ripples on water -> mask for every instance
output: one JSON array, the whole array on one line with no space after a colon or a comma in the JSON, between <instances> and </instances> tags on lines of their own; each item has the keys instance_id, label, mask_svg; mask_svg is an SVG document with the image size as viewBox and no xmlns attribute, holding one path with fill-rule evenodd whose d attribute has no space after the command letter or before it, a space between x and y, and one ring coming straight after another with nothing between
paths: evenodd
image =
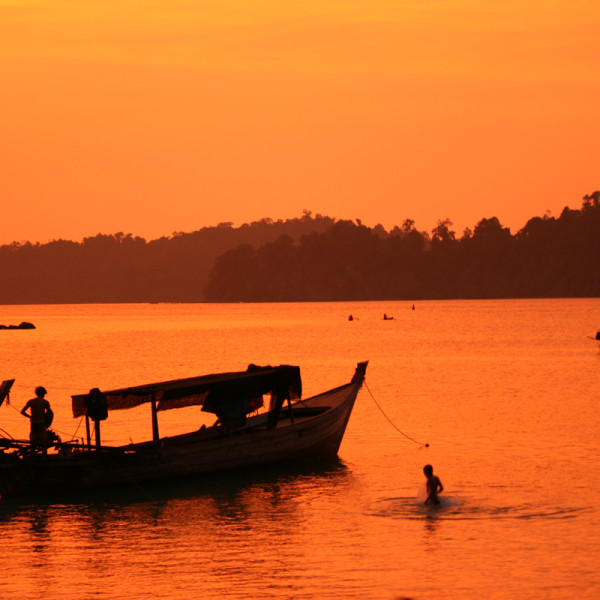
<instances>
[{"instance_id":1,"label":"ripples on water","mask_svg":"<svg viewBox=\"0 0 600 600\"><path fill-rule=\"evenodd\" d=\"M36 385L44 384L56 414L55 425L65 440L75 432L68 396L97 386L109 388L219 371L244 369L247 364L300 364L307 395L348 381L358 360L370 359L367 379L370 393L361 391L338 460L239 472L165 484L136 484L90 493L0 502L0 531L4 547L0 599L32 600L53 595L86 600L127 600L188 597L293 599L472 599L595 599L600 596L599 510L600 422L598 416L600 352L587 335L600 327L600 300L582 300L455 302L417 303L415 312L406 303L356 303L257 305L152 305L0 307L1 322L33 321L39 329L29 332L0 332L2 378L16 378L11 406L0 407L0 427L23 438L28 426L18 413ZM106 439L125 442L149 436L149 416L142 411L106 423ZM418 501L424 463L431 463L444 483L444 506L427 508ZM196 413L174 411L160 420L162 433L197 420ZM400 435L381 414L373 399L402 431L431 445L426 449ZM394 321L382 321L383 312L395 316ZM350 312L359 318L348 323Z\"/></svg>"},{"instance_id":2,"label":"ripples on water","mask_svg":"<svg viewBox=\"0 0 600 600\"><path fill-rule=\"evenodd\" d=\"M376 502L366 514L373 516L394 519L415 519L420 520L424 518L442 520L505 519L570 519L591 511L591 508L579 507L545 507L541 510L539 505L527 504L501 506L481 504L469 504L455 496L450 497L446 496L442 498L439 506L426 506L416 498L412 497L384 498Z\"/></svg>"}]
</instances>

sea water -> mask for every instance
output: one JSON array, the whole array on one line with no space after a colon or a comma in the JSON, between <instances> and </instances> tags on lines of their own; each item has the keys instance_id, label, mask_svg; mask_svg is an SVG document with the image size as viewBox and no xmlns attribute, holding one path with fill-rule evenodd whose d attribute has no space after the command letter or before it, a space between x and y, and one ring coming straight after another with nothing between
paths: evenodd
<instances>
[{"instance_id":1,"label":"sea water","mask_svg":"<svg viewBox=\"0 0 600 600\"><path fill-rule=\"evenodd\" d=\"M44 385L55 413L54 427L63 440L84 436L84 424L72 418L70 396L97 387L107 389L222 371L245 369L248 364L300 364L305 397L349 381L357 361L370 360L365 385L360 393L337 459L241 471L164 484L129 483L121 489L0 501L0 530L3 546L0 599L31 600L51 596L79 599L130 600L151 598L386 599L565 599L600 598L599 440L600 354L597 343L587 338L600 327L600 299L414 302L395 302L271 304L195 304L0 306L0 324L35 323L36 330L0 330L0 379L16 379L9 402L0 407L1 433L26 438L29 423L18 413L38 385ZM151 438L150 412L143 408L111 414L102 429L104 443L124 443ZM203 422L198 407L160 414L161 435L186 430ZM440 506L423 506L424 464L431 464L444 485Z\"/></svg>"}]
</instances>

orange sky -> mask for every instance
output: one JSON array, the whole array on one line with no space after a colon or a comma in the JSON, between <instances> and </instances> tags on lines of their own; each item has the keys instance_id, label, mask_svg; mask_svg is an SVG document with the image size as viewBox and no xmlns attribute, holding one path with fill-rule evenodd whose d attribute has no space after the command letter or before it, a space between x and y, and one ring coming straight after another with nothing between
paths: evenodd
<instances>
[{"instance_id":1,"label":"orange sky","mask_svg":"<svg viewBox=\"0 0 600 600\"><path fill-rule=\"evenodd\" d=\"M485 217L496 216L515 233L531 216L558 215L565 205L578 209L583 195L600 188L600 3L596 0L204 0L85 0L0 0L0 112L2 220L0 243L63 239L81 240L84 236L122 231L150 239L230 220L236 225L266 217L277 219L301 216L303 209L339 218L359 218L369 226L380 223L389 228L411 217L422 230L431 230L439 219L450 218L459 234Z\"/></svg>"}]
</instances>

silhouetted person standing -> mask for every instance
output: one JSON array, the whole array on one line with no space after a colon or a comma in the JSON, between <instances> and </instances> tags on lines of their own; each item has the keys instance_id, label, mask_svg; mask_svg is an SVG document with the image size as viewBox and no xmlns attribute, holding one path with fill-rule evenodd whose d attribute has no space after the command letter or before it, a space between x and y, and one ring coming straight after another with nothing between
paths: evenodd
<instances>
[{"instance_id":1,"label":"silhouetted person standing","mask_svg":"<svg viewBox=\"0 0 600 600\"><path fill-rule=\"evenodd\" d=\"M438 495L438 494L442 492L444 488L439 478L433 474L433 467L430 465L426 465L423 470L424 473L427 479L427 497L424 503L429 504L439 505L440 501Z\"/></svg>"},{"instance_id":2,"label":"silhouetted person standing","mask_svg":"<svg viewBox=\"0 0 600 600\"><path fill-rule=\"evenodd\" d=\"M20 413L30 419L30 440L32 447L42 447L45 453L48 440L48 433L47 428L51 425L54 415L49 403L45 398L47 392L44 387L40 386L35 389L36 397L28 401ZM28 408L30 412L27 413Z\"/></svg>"}]
</instances>

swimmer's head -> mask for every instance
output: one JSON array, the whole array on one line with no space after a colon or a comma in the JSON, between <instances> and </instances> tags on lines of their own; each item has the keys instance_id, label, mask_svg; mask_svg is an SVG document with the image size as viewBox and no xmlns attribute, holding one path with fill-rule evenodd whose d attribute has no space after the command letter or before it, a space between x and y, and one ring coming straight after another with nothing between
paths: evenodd
<instances>
[{"instance_id":1,"label":"swimmer's head","mask_svg":"<svg viewBox=\"0 0 600 600\"><path fill-rule=\"evenodd\" d=\"M428 477L432 475L433 473L433 468L432 466L428 464L429 465L425 465L423 469L424 474Z\"/></svg>"}]
</instances>

